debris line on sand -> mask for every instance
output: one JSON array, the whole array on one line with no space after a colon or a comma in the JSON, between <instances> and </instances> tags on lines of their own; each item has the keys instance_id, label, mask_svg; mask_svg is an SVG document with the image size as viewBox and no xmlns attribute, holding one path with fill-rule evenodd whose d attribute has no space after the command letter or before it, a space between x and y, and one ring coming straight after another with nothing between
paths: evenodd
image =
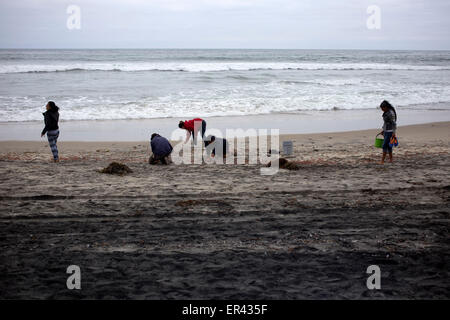
<instances>
[{"instance_id":1,"label":"debris line on sand","mask_svg":"<svg viewBox=\"0 0 450 320\"><path fill-rule=\"evenodd\" d=\"M300 169L299 165L295 163L284 158L280 158L278 159L279 163L279 168L281 169L294 170L298 170ZM271 167L272 162L270 162L265 166L270 167Z\"/></svg>"}]
</instances>

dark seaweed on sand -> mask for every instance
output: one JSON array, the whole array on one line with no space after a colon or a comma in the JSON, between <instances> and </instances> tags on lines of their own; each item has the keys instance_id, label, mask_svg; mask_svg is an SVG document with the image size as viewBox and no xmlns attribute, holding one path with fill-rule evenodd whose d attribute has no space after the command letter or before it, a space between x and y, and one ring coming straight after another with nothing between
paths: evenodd
<instances>
[{"instance_id":1,"label":"dark seaweed on sand","mask_svg":"<svg viewBox=\"0 0 450 320\"><path fill-rule=\"evenodd\" d=\"M134 172L126 165L121 163L116 162L112 162L105 168L99 171L101 173L113 174L122 175L123 175Z\"/></svg>"},{"instance_id":2,"label":"dark seaweed on sand","mask_svg":"<svg viewBox=\"0 0 450 320\"><path fill-rule=\"evenodd\" d=\"M280 169L295 170L299 170L299 165L295 163L284 158L279 158L279 167ZM271 167L271 163L270 161L267 165L267 167Z\"/></svg>"}]
</instances>

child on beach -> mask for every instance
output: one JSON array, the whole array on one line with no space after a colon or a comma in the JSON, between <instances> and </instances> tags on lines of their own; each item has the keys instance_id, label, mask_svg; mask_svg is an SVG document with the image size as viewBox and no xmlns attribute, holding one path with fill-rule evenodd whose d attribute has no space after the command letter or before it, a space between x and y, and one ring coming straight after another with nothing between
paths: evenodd
<instances>
[{"instance_id":1,"label":"child on beach","mask_svg":"<svg viewBox=\"0 0 450 320\"><path fill-rule=\"evenodd\" d=\"M41 133L41 138L47 133L48 140L53 156L54 162L59 162L59 158L58 151L56 143L59 136L59 129L58 125L59 117L59 109L53 101L49 101L46 106L47 111L43 113L45 126Z\"/></svg>"},{"instance_id":2,"label":"child on beach","mask_svg":"<svg viewBox=\"0 0 450 320\"><path fill-rule=\"evenodd\" d=\"M219 157L226 158L226 157L228 153L228 143L226 139L222 138L217 138L216 140L216 136L210 135L205 140L205 147L209 147L206 149L211 152L211 156L214 157L217 155Z\"/></svg>"},{"instance_id":3,"label":"child on beach","mask_svg":"<svg viewBox=\"0 0 450 320\"><path fill-rule=\"evenodd\" d=\"M201 130L201 135L203 140L206 129L206 121L200 118L196 118L191 120L181 121L179 123L179 128L187 130L186 131L186 139L185 144L189 141L190 136L192 135L195 146L197 143L197 135L200 130Z\"/></svg>"},{"instance_id":4,"label":"child on beach","mask_svg":"<svg viewBox=\"0 0 450 320\"><path fill-rule=\"evenodd\" d=\"M396 112L394 108L388 101L384 100L379 107L383 110L383 115L382 115L384 123L382 129L383 129L380 134L384 135L384 140L382 148L383 148L383 152L382 159L380 163L384 164L387 153L389 153L389 162L393 162L392 147L390 144L391 137L395 137L395 134L397 126L396 121L397 123L397 116Z\"/></svg>"}]
</instances>

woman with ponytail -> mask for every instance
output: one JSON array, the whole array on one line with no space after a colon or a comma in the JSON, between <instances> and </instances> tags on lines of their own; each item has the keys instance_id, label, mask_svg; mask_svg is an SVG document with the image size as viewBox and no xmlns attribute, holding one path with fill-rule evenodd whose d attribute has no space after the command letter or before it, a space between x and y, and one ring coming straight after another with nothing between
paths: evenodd
<instances>
[{"instance_id":1,"label":"woman with ponytail","mask_svg":"<svg viewBox=\"0 0 450 320\"><path fill-rule=\"evenodd\" d=\"M191 120L181 121L179 123L179 128L187 130L186 131L186 136L185 145L189 140L191 136L192 136L195 146L197 143L197 134L200 132L203 140L206 129L206 121L200 118L196 118Z\"/></svg>"},{"instance_id":2,"label":"woman with ponytail","mask_svg":"<svg viewBox=\"0 0 450 320\"><path fill-rule=\"evenodd\" d=\"M56 143L59 136L59 128L58 124L59 118L59 109L53 101L49 101L46 106L47 111L43 113L45 126L41 133L41 138L47 133L48 140L53 156L54 162L59 162L59 158L58 151Z\"/></svg>"},{"instance_id":3,"label":"woman with ponytail","mask_svg":"<svg viewBox=\"0 0 450 320\"><path fill-rule=\"evenodd\" d=\"M396 121L397 123L397 114L395 109L388 101L384 100L379 107L383 110L383 115L382 115L384 123L382 129L383 129L380 134L384 135L383 149L383 153L382 157L381 164L384 164L385 160L387 154L389 154L389 162L393 162L392 147L390 143L391 138L395 136L397 126Z\"/></svg>"}]
</instances>

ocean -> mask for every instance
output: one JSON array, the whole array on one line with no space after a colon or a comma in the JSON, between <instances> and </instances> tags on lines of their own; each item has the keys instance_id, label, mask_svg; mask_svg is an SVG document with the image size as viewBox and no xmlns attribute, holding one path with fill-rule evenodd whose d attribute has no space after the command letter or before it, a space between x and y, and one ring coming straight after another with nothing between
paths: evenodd
<instances>
[{"instance_id":1,"label":"ocean","mask_svg":"<svg viewBox=\"0 0 450 320\"><path fill-rule=\"evenodd\" d=\"M386 99L399 109L441 111L450 111L450 51L369 51L347 50L179 50L143 50L4 50L0 51L0 122L16 122L41 121L46 101L53 100L61 108L61 121L86 120L103 120L208 117L284 114L296 114L334 110L368 110L377 108L382 100Z\"/></svg>"}]
</instances>

